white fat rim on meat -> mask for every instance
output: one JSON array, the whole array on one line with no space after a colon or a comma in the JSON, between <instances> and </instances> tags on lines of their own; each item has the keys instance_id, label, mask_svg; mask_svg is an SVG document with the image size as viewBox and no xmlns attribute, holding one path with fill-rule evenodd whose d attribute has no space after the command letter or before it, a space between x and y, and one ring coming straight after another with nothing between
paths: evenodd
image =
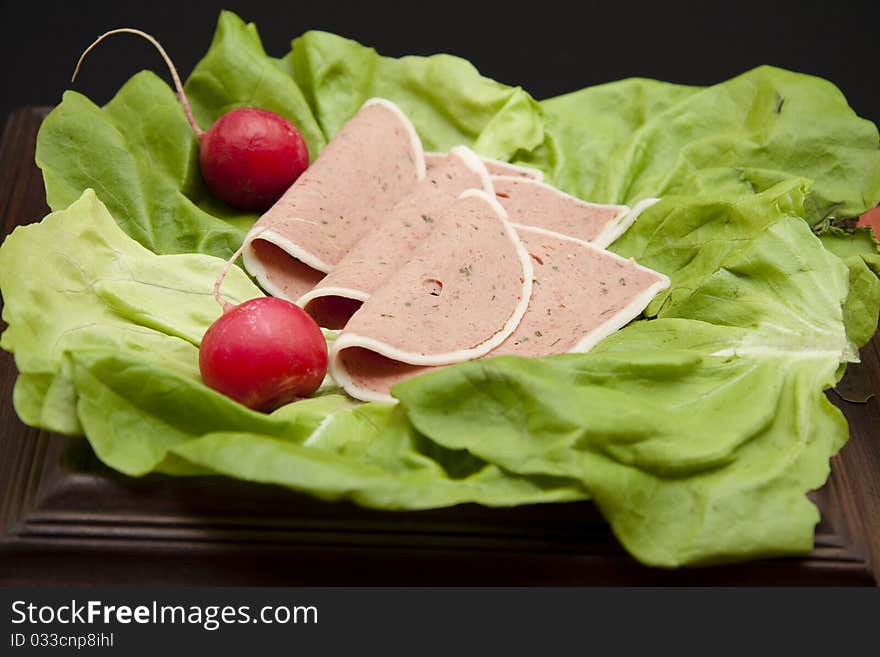
<instances>
[{"instance_id":1,"label":"white fat rim on meat","mask_svg":"<svg viewBox=\"0 0 880 657\"><path fill-rule=\"evenodd\" d=\"M594 244L605 249L620 237L633 225L640 215L640 214L660 200L659 198L647 198L640 201L630 210L617 218L604 229L592 242Z\"/></svg>"},{"instance_id":2,"label":"white fat rim on meat","mask_svg":"<svg viewBox=\"0 0 880 657\"><path fill-rule=\"evenodd\" d=\"M327 274L334 267L273 230L260 227L260 229L252 229L245 238L245 248L243 252L243 259L246 268L269 294L295 303L299 300L290 297L279 287L272 283L268 276L266 269L258 259L251 244L257 239L262 239L277 246L293 258L312 268ZM383 98L370 98L360 108L377 105L388 110L401 122L410 138L410 144L413 152L418 182L424 181L426 174L426 167L423 147L414 126L409 119L395 103ZM301 218L294 218L287 221L309 221Z\"/></svg>"},{"instance_id":3,"label":"white fat rim on meat","mask_svg":"<svg viewBox=\"0 0 880 657\"><path fill-rule=\"evenodd\" d=\"M291 301L286 295L269 280L266 269L259 260L258 260L251 244L263 231L257 232L255 226L245 237L242 255L243 262L247 271L256 279L262 289L272 296L276 296Z\"/></svg>"},{"instance_id":4,"label":"white fat rim on meat","mask_svg":"<svg viewBox=\"0 0 880 657\"><path fill-rule=\"evenodd\" d=\"M384 107L396 115L406 129L410 137L415 157L415 162L417 170L417 178L419 182L423 181L426 176L426 166L424 150L421 141L415 128L410 120L406 115L396 104L389 100L384 98L370 98L362 105L362 109L372 105L378 105Z\"/></svg>"},{"instance_id":5,"label":"white fat rim on meat","mask_svg":"<svg viewBox=\"0 0 880 657\"><path fill-rule=\"evenodd\" d=\"M521 184L526 184L547 189L567 200L583 207L592 208L616 209L616 213L606 224L602 231L590 242L595 245L604 248L620 235L634 221L635 217L610 241L603 240L606 234L611 235L613 230L632 212L628 206L612 204L600 204L587 201L569 194L547 183L541 181L513 176L502 176L492 175L492 180L511 181Z\"/></svg>"},{"instance_id":6,"label":"white fat rim on meat","mask_svg":"<svg viewBox=\"0 0 880 657\"><path fill-rule=\"evenodd\" d=\"M541 170L491 158L483 157L484 161L502 166L511 168L522 171L523 173L527 174L527 178L512 176L495 176L498 177L510 177L519 180L532 180L536 182L543 182L544 178L544 174Z\"/></svg>"},{"instance_id":7,"label":"white fat rim on meat","mask_svg":"<svg viewBox=\"0 0 880 657\"><path fill-rule=\"evenodd\" d=\"M658 293L670 286L670 279L665 275L588 242L546 229L514 224L514 228L525 233L543 234L558 239L572 242L582 247L627 264L633 265L638 269L659 277L658 281L640 293L628 304L591 331L570 349L568 353L581 353L589 351L602 340L615 332L637 317ZM340 361L339 352L336 348L338 338L330 356L330 371L332 378L352 396L364 401L371 401L397 403L397 400L389 395L357 386L348 375Z\"/></svg>"},{"instance_id":8,"label":"white fat rim on meat","mask_svg":"<svg viewBox=\"0 0 880 657\"><path fill-rule=\"evenodd\" d=\"M662 278L639 294L627 305L589 333L569 351L573 353L587 352L602 340L622 328L640 314L660 291L667 289L670 285L670 279L664 275L654 272L659 274Z\"/></svg>"},{"instance_id":9,"label":"white fat rim on meat","mask_svg":"<svg viewBox=\"0 0 880 657\"><path fill-rule=\"evenodd\" d=\"M399 401L388 394L375 391L356 385L353 380L349 377L345 368L341 363L341 358L337 355L331 354L331 358L329 362L329 371L331 376L344 391L352 397L361 401L368 402L375 402L396 403Z\"/></svg>"},{"instance_id":10,"label":"white fat rim on meat","mask_svg":"<svg viewBox=\"0 0 880 657\"><path fill-rule=\"evenodd\" d=\"M284 293L282 289L274 285L269 278L266 270L253 254L246 249L242 254L244 263L247 270L257 281L262 289L271 296L282 298L288 301L294 302L294 300Z\"/></svg>"},{"instance_id":11,"label":"white fat rim on meat","mask_svg":"<svg viewBox=\"0 0 880 657\"><path fill-rule=\"evenodd\" d=\"M480 159L483 164L490 163L511 168L517 170L521 171L528 176L527 179L542 181L544 175L542 171L536 168L528 167L478 155L474 152L470 148L466 149ZM433 151L424 153L426 160L426 166L430 166L429 160L438 160L445 157L445 153ZM523 177L513 176L508 176L520 180L524 179ZM464 146L458 146L451 149L463 148L467 148ZM498 178L503 176L494 176Z\"/></svg>"},{"instance_id":12,"label":"white fat rim on meat","mask_svg":"<svg viewBox=\"0 0 880 657\"><path fill-rule=\"evenodd\" d=\"M459 145L451 149L449 153L433 152L425 152L424 156L428 159L442 160L451 155L455 155L472 171L480 177L483 190L494 195L494 187L491 181L492 177L485 165L485 158L483 158L469 148L463 145Z\"/></svg>"},{"instance_id":13,"label":"white fat rim on meat","mask_svg":"<svg viewBox=\"0 0 880 657\"><path fill-rule=\"evenodd\" d=\"M318 298L331 297L339 297L361 301L366 301L370 295L363 291L351 288L330 286L319 288L314 288L300 297L295 303L303 308L310 302Z\"/></svg>"},{"instance_id":14,"label":"white fat rim on meat","mask_svg":"<svg viewBox=\"0 0 880 657\"><path fill-rule=\"evenodd\" d=\"M455 156L469 169L479 176L483 191L495 198L495 188L492 184L492 176L490 176L485 164L483 164L483 159L466 146L457 146L448 153ZM506 210L503 216L507 217ZM458 197L461 198L461 193Z\"/></svg>"},{"instance_id":15,"label":"white fat rim on meat","mask_svg":"<svg viewBox=\"0 0 880 657\"><path fill-rule=\"evenodd\" d=\"M432 160L439 160L445 157L447 153L432 151L425 151L424 156L426 164L426 167L432 166Z\"/></svg>"},{"instance_id":16,"label":"white fat rim on meat","mask_svg":"<svg viewBox=\"0 0 880 657\"><path fill-rule=\"evenodd\" d=\"M633 259L628 259L598 246L592 242L588 242L553 231L545 229L516 224L516 228L524 233L532 232L575 243L582 247L601 254L605 257L632 266L639 270L661 278L657 282L647 288L636 296L632 301L587 334L568 351L571 353L580 353L589 351L602 340L621 328L638 316L657 294L670 286L670 279L664 274L638 264Z\"/></svg>"},{"instance_id":17,"label":"white fat rim on meat","mask_svg":"<svg viewBox=\"0 0 880 657\"><path fill-rule=\"evenodd\" d=\"M465 146L456 146L450 151L450 155L454 155L460 159L466 167L479 176L483 190L494 198L495 191L491 181L491 177L481 157L473 151ZM507 217L506 210L503 216Z\"/></svg>"},{"instance_id":18,"label":"white fat rim on meat","mask_svg":"<svg viewBox=\"0 0 880 657\"><path fill-rule=\"evenodd\" d=\"M457 146L450 151L449 155L457 157L466 167L479 176L484 190L490 195L494 195L494 188L491 182L491 177L485 167L481 158L466 146ZM304 308L307 304L315 299L334 296L362 301L366 301L369 297L369 293L352 288L327 286L327 287L314 288L296 300L296 304ZM444 153L442 157L448 157Z\"/></svg>"},{"instance_id":19,"label":"white fat rim on meat","mask_svg":"<svg viewBox=\"0 0 880 657\"><path fill-rule=\"evenodd\" d=\"M331 351L330 364L331 376L348 391L352 388L351 381L344 373L344 368L341 364L340 353L347 348L360 347L405 364L428 366L445 365L475 359L488 353L505 341L513 332L519 324L526 311L531 297L534 272L532 267L531 260L515 229L508 219L506 212L494 197L483 190L470 189L460 194L459 199L475 197L486 201L497 215L509 240L513 244L522 269L523 279L521 299L502 328L485 341L473 347L443 354L428 355L404 351L369 337L343 331L334 343Z\"/></svg>"},{"instance_id":20,"label":"white fat rim on meat","mask_svg":"<svg viewBox=\"0 0 880 657\"><path fill-rule=\"evenodd\" d=\"M271 296L276 296L292 302L297 301L285 294L282 289L272 283L268 276L266 269L256 256L252 243L257 240L264 240L280 248L291 257L316 270L327 274L333 267L271 229L260 226L251 230L245 238L245 247L242 254L245 266L247 270Z\"/></svg>"}]
</instances>

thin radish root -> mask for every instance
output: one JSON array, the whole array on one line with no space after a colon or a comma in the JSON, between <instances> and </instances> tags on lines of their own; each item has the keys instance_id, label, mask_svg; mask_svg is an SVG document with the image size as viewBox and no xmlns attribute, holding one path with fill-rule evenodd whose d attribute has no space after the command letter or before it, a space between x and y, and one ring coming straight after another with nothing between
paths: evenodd
<instances>
[{"instance_id":1,"label":"thin radish root","mask_svg":"<svg viewBox=\"0 0 880 657\"><path fill-rule=\"evenodd\" d=\"M223 269L215 282L213 290L213 296L222 309L224 314L235 308L235 305L228 302L223 299L221 293L221 287L235 261L241 256L248 242L246 240L230 258L225 264ZM266 228L254 232L252 239L258 237Z\"/></svg>"},{"instance_id":2,"label":"thin radish root","mask_svg":"<svg viewBox=\"0 0 880 657\"><path fill-rule=\"evenodd\" d=\"M84 59L96 46L108 37L116 34L125 33L135 34L142 37L148 41L157 49L164 60L170 71L176 91L189 123L197 137L201 138L204 132L196 123L177 71L170 57L158 41L150 34L134 28L118 28L104 33L83 51L77 63L71 79L71 84L75 80Z\"/></svg>"},{"instance_id":3,"label":"thin radish root","mask_svg":"<svg viewBox=\"0 0 880 657\"><path fill-rule=\"evenodd\" d=\"M214 196L236 209L249 212L263 212L273 205L309 165L309 150L304 138L295 125L281 115L266 109L251 107L237 107L224 113L205 131L196 122L176 68L165 50L152 35L137 29L124 27L108 31L96 39L81 55L74 70L72 81L75 79L86 56L100 43L111 35L129 33L146 39L158 50L170 71L177 94L187 120L198 141L199 169L203 181Z\"/></svg>"}]
</instances>

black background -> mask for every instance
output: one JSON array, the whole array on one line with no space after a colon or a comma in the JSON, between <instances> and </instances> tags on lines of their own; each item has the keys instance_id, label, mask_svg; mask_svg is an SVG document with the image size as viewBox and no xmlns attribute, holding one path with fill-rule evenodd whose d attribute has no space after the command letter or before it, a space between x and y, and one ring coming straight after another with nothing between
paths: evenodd
<instances>
[{"instance_id":1,"label":"black background","mask_svg":"<svg viewBox=\"0 0 880 657\"><path fill-rule=\"evenodd\" d=\"M280 56L289 50L290 39L308 29L324 29L357 39L389 56L450 52L471 60L482 73L509 84L519 84L540 99L590 85L631 76L651 77L680 83L704 85L719 82L761 64L771 64L825 77L840 87L858 114L880 123L880 51L876 39L880 2L809 2L734 0L723 2L668 1L651 3L619 0L492 2L449 0L429 2L314 0L197 2L159 0L68 2L40 0L0 0L0 120L17 106L57 104L80 52L99 33L118 26L139 27L154 34L172 55L184 78L208 48L220 8L226 7L257 24L268 54ZM170 80L152 47L132 36L121 36L107 42L90 57L75 87L102 104L126 79L142 68L150 68Z\"/></svg>"}]
</instances>

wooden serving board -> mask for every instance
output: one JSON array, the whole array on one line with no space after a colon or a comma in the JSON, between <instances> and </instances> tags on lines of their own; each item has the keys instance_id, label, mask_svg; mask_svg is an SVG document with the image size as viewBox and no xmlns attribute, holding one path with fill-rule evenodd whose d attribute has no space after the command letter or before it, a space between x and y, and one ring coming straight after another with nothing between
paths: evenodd
<instances>
[{"instance_id":1,"label":"wooden serving board","mask_svg":"<svg viewBox=\"0 0 880 657\"><path fill-rule=\"evenodd\" d=\"M327 503L280 488L212 476L185 478L151 475L134 480L102 466L84 439L65 438L22 425L12 408L12 389L16 375L12 356L3 352L0 374L0 584L74 584L401 585L877 585L880 572L880 361L877 336L862 352L863 364L851 367L837 392L829 392L830 399L843 410L850 424L851 439L833 462L829 484L812 495L822 511L813 552L802 558L770 559L735 565L672 571L646 568L626 555L591 502L492 509L471 505L424 512L382 512L363 509L348 503ZM48 212L40 173L33 163L36 134L48 108L24 108L10 115L0 145L0 206L4 236L17 225L39 220Z\"/></svg>"}]
</instances>

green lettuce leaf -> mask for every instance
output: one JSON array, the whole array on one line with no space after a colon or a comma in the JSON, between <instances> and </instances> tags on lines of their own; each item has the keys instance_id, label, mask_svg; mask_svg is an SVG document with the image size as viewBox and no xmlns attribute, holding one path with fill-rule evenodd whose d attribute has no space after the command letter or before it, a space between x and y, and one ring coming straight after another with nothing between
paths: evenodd
<instances>
[{"instance_id":1,"label":"green lettuce leaf","mask_svg":"<svg viewBox=\"0 0 880 657\"><path fill-rule=\"evenodd\" d=\"M326 499L350 499L366 507L397 510L417 510L474 502L489 506L505 506L586 499L589 495L570 479L546 476L515 476L462 450L447 450L428 442L417 434L399 408L384 404L369 404L353 409L344 409L330 415L320 430L303 442L285 441L251 433L216 432L178 446L173 450L189 462L209 467L214 471L246 480L282 485Z\"/></svg>"},{"instance_id":2,"label":"green lettuce leaf","mask_svg":"<svg viewBox=\"0 0 880 657\"><path fill-rule=\"evenodd\" d=\"M304 92L290 77L284 61L270 57L266 54L255 26L244 22L231 12L222 12L209 50L193 71L186 83L185 89L196 119L200 126L207 128L228 111L241 107L258 107L281 114L298 127L308 146L310 154L317 155L328 141L327 134L318 123Z\"/></svg>"},{"instance_id":3,"label":"green lettuce leaf","mask_svg":"<svg viewBox=\"0 0 880 657\"><path fill-rule=\"evenodd\" d=\"M141 244L157 253L168 254L197 252L227 257L237 248L256 216L237 214L223 208L207 191L198 169L198 145L174 93L154 74L142 71L127 82L107 106L100 108L82 95L72 91L65 92L62 103L49 114L41 126L37 141L36 160L43 173L49 207L57 211L67 207L87 189L94 189L124 230Z\"/></svg>"},{"instance_id":4,"label":"green lettuce leaf","mask_svg":"<svg viewBox=\"0 0 880 657\"><path fill-rule=\"evenodd\" d=\"M426 150L444 151L460 144L468 145L486 156L507 160L520 150L528 151L540 144L544 139L542 113L537 103L520 88L511 88L481 76L470 62L450 55L426 57L409 56L398 59L382 57L371 48L326 32L309 32L293 42L292 49L285 62L293 77L305 92L327 139L331 138L368 98L385 97L397 103L414 124Z\"/></svg>"},{"instance_id":5,"label":"green lettuce leaf","mask_svg":"<svg viewBox=\"0 0 880 657\"><path fill-rule=\"evenodd\" d=\"M688 277L691 286L672 295L655 320L635 323L605 340L592 353L535 360L508 357L461 365L404 382L393 389L417 430L450 449L464 449L514 472L577 478L592 495L624 546L644 563L667 567L803 552L810 548L818 512L804 494L824 483L829 471L828 459L847 440L846 424L840 412L828 402L822 391L835 383L838 365L849 353L842 308L848 293L848 268L825 249L803 221L767 204L764 214L773 217L753 240L729 237L726 254ZM731 217L742 211L736 202L706 204L682 199L676 202L684 216L715 222L725 206ZM673 281L692 263L679 263L680 270L668 269ZM650 220L633 230L654 230ZM659 203L654 215L665 214Z\"/></svg>"},{"instance_id":6,"label":"green lettuce leaf","mask_svg":"<svg viewBox=\"0 0 880 657\"><path fill-rule=\"evenodd\" d=\"M40 223L16 228L0 248L0 287L4 296L3 318L9 325L0 338L2 348L13 353L20 376L15 386L14 403L22 421L55 431L75 434L81 432L75 409L76 398L69 355L92 349L111 349L117 353L149 355L155 363L194 379L198 378L198 345L206 328L222 311L212 296L213 285L223 266L223 261L197 254L158 256L126 236L91 189L67 209L49 215ZM242 271L233 268L222 287L223 296L235 303L263 295Z\"/></svg>"},{"instance_id":7,"label":"green lettuce leaf","mask_svg":"<svg viewBox=\"0 0 880 657\"><path fill-rule=\"evenodd\" d=\"M642 80L626 80L578 91L540 103L547 116L546 143L526 160L544 169L553 181L573 194L599 202L631 204L640 199L675 194L740 194L764 190L787 179L802 178L814 181L805 217L812 225L827 217L855 217L880 202L880 139L875 124L857 117L839 90L829 81L764 65L718 85L702 89Z\"/></svg>"},{"instance_id":8,"label":"green lettuce leaf","mask_svg":"<svg viewBox=\"0 0 880 657\"><path fill-rule=\"evenodd\" d=\"M880 305L880 257L877 253L847 256L844 260L849 269L850 290L843 308L844 318L847 334L852 344L858 347L865 345L874 335L878 327L878 315L876 311Z\"/></svg>"}]
</instances>

